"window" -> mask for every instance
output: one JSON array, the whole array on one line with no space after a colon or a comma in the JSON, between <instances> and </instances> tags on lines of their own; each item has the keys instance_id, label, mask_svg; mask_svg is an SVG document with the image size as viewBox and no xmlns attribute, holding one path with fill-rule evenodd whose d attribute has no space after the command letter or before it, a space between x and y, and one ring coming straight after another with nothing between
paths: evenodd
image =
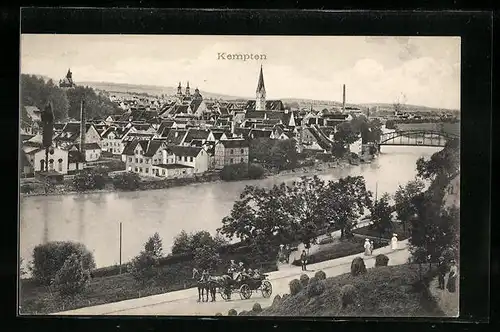
<instances>
[{"instance_id":1,"label":"window","mask_svg":"<svg viewBox=\"0 0 500 332\"><path fill-rule=\"evenodd\" d=\"M143 159L141 157L139 161L141 163L143 163Z\"/></svg>"},{"instance_id":2,"label":"window","mask_svg":"<svg viewBox=\"0 0 500 332\"><path fill-rule=\"evenodd\" d=\"M142 167L140 167L139 170L140 173L142 173Z\"/></svg>"},{"instance_id":3,"label":"window","mask_svg":"<svg viewBox=\"0 0 500 332\"><path fill-rule=\"evenodd\" d=\"M149 168L145 168L145 173L149 173Z\"/></svg>"},{"instance_id":4,"label":"window","mask_svg":"<svg viewBox=\"0 0 500 332\"><path fill-rule=\"evenodd\" d=\"M44 160L40 160L40 171L44 171L45 169L45 162Z\"/></svg>"},{"instance_id":5,"label":"window","mask_svg":"<svg viewBox=\"0 0 500 332\"><path fill-rule=\"evenodd\" d=\"M139 159L137 158L135 158L135 162L138 163L139 161Z\"/></svg>"},{"instance_id":6,"label":"window","mask_svg":"<svg viewBox=\"0 0 500 332\"><path fill-rule=\"evenodd\" d=\"M230 154L234 154L234 150L232 148L230 151Z\"/></svg>"},{"instance_id":7,"label":"window","mask_svg":"<svg viewBox=\"0 0 500 332\"><path fill-rule=\"evenodd\" d=\"M149 164L149 159L145 159L145 163L148 164Z\"/></svg>"},{"instance_id":8,"label":"window","mask_svg":"<svg viewBox=\"0 0 500 332\"><path fill-rule=\"evenodd\" d=\"M138 168L136 166L135 168L135 172L138 172Z\"/></svg>"},{"instance_id":9,"label":"window","mask_svg":"<svg viewBox=\"0 0 500 332\"><path fill-rule=\"evenodd\" d=\"M230 159L230 164L233 164L233 158Z\"/></svg>"},{"instance_id":10,"label":"window","mask_svg":"<svg viewBox=\"0 0 500 332\"><path fill-rule=\"evenodd\" d=\"M241 149L241 154L245 153L244 152L244 149Z\"/></svg>"},{"instance_id":11,"label":"window","mask_svg":"<svg viewBox=\"0 0 500 332\"><path fill-rule=\"evenodd\" d=\"M165 175L165 170L162 170L162 174Z\"/></svg>"},{"instance_id":12,"label":"window","mask_svg":"<svg viewBox=\"0 0 500 332\"><path fill-rule=\"evenodd\" d=\"M63 169L62 168L63 159L61 158L59 159L58 160L58 171L61 172L62 172Z\"/></svg>"},{"instance_id":13,"label":"window","mask_svg":"<svg viewBox=\"0 0 500 332\"><path fill-rule=\"evenodd\" d=\"M244 161L244 158L241 158L241 163L245 162Z\"/></svg>"},{"instance_id":14,"label":"window","mask_svg":"<svg viewBox=\"0 0 500 332\"><path fill-rule=\"evenodd\" d=\"M54 169L54 161L55 160L51 159L49 161L49 170L53 171Z\"/></svg>"},{"instance_id":15,"label":"window","mask_svg":"<svg viewBox=\"0 0 500 332\"><path fill-rule=\"evenodd\" d=\"M191 157L190 158L190 162L193 162L193 159L195 158Z\"/></svg>"},{"instance_id":16,"label":"window","mask_svg":"<svg viewBox=\"0 0 500 332\"><path fill-rule=\"evenodd\" d=\"M132 162L133 158L131 157L129 157L129 162Z\"/></svg>"},{"instance_id":17,"label":"window","mask_svg":"<svg viewBox=\"0 0 500 332\"><path fill-rule=\"evenodd\" d=\"M132 167L130 165L128 168L129 173L131 170L132 172Z\"/></svg>"}]
</instances>

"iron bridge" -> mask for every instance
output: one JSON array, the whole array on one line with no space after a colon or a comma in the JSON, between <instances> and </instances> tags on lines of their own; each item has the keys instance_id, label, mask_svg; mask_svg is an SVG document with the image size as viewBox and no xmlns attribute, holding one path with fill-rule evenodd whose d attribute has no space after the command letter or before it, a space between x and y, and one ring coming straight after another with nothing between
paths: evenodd
<instances>
[{"instance_id":1,"label":"iron bridge","mask_svg":"<svg viewBox=\"0 0 500 332\"><path fill-rule=\"evenodd\" d=\"M439 131L421 130L419 131L397 131L389 133L382 134L378 145L393 146L397 145L412 146L444 147L447 141L451 139L458 138L458 135L448 133Z\"/></svg>"}]
</instances>

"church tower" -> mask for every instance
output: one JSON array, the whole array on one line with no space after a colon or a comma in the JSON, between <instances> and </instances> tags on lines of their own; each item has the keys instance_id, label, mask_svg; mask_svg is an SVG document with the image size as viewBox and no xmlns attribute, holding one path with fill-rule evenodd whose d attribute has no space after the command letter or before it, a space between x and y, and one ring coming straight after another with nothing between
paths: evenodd
<instances>
[{"instance_id":1,"label":"church tower","mask_svg":"<svg viewBox=\"0 0 500 332\"><path fill-rule=\"evenodd\" d=\"M180 81L177 89L177 94L178 96L182 96L182 90L181 83Z\"/></svg>"},{"instance_id":2,"label":"church tower","mask_svg":"<svg viewBox=\"0 0 500 332\"><path fill-rule=\"evenodd\" d=\"M266 94L264 82L262 64L261 67L257 88L256 91L256 101L255 110L260 111L265 111L266 109Z\"/></svg>"},{"instance_id":3,"label":"church tower","mask_svg":"<svg viewBox=\"0 0 500 332\"><path fill-rule=\"evenodd\" d=\"M190 95L190 91L189 82L188 80L187 85L185 92L185 94L188 98Z\"/></svg>"}]
</instances>

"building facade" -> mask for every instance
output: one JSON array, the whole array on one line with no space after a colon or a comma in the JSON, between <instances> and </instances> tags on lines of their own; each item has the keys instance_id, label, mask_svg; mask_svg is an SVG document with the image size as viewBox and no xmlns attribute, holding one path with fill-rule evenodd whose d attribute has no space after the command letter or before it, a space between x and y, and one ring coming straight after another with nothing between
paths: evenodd
<instances>
[{"instance_id":1,"label":"building facade","mask_svg":"<svg viewBox=\"0 0 500 332\"><path fill-rule=\"evenodd\" d=\"M224 166L229 165L249 162L249 144L247 140L241 139L230 139L226 140L222 140L218 141L215 146L214 159L214 169L222 169Z\"/></svg>"}]
</instances>

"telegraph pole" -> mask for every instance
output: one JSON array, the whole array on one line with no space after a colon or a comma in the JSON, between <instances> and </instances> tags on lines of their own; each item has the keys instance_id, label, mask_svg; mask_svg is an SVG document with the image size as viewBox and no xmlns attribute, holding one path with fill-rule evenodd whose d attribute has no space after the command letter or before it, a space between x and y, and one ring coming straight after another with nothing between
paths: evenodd
<instances>
[{"instance_id":1,"label":"telegraph pole","mask_svg":"<svg viewBox=\"0 0 500 332\"><path fill-rule=\"evenodd\" d=\"M119 227L119 274L121 274L122 270L122 222L120 222Z\"/></svg>"}]
</instances>

